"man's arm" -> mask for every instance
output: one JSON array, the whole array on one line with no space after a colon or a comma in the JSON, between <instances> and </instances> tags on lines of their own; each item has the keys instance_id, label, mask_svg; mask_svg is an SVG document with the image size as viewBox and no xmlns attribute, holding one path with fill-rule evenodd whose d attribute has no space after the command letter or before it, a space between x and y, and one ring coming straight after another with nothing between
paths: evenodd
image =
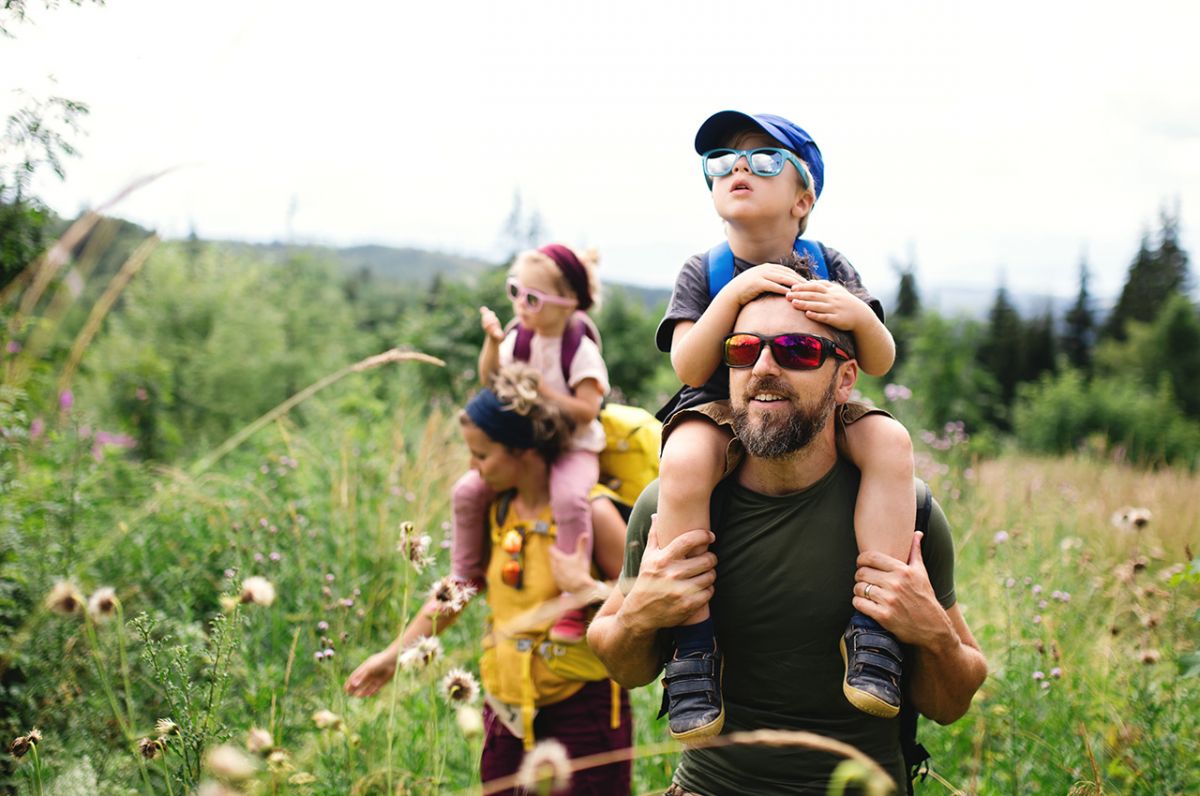
<instances>
[{"instance_id":1,"label":"man's arm","mask_svg":"<svg viewBox=\"0 0 1200 796\"><path fill-rule=\"evenodd\" d=\"M987 663L956 604L947 610L938 603L925 568L920 545L923 534L914 534L912 550L907 564L878 552L866 552L859 555L853 602L854 607L877 621L915 651L908 689L914 704L921 713L941 724L949 724L964 715L987 674ZM865 596L869 584L869 598Z\"/></svg>"},{"instance_id":2,"label":"man's arm","mask_svg":"<svg viewBox=\"0 0 1200 796\"><path fill-rule=\"evenodd\" d=\"M705 549L716 538L710 531L701 529L686 531L664 549L658 547L655 529L651 526L636 578L627 595L615 589L590 625L587 636L590 647L605 665L613 679L626 688L640 687L651 682L663 667L665 650L659 631L680 625L712 597L716 557Z\"/></svg>"}]
</instances>

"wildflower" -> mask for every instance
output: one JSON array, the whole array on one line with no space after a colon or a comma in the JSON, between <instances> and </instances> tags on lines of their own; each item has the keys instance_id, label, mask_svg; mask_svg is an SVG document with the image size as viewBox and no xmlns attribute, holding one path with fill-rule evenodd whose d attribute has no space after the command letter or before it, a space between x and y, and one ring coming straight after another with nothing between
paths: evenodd
<instances>
[{"instance_id":1,"label":"wildflower","mask_svg":"<svg viewBox=\"0 0 1200 796\"><path fill-rule=\"evenodd\" d=\"M570 782L572 772L567 750L559 741L551 739L539 742L523 759L517 774L518 785L531 792L537 792L543 784L551 783L551 790L565 790Z\"/></svg>"},{"instance_id":2,"label":"wildflower","mask_svg":"<svg viewBox=\"0 0 1200 796\"><path fill-rule=\"evenodd\" d=\"M232 580L236 575L235 569L230 568L226 568L223 573L224 577L229 580Z\"/></svg>"},{"instance_id":3,"label":"wildflower","mask_svg":"<svg viewBox=\"0 0 1200 796\"><path fill-rule=\"evenodd\" d=\"M1040 681L1045 678L1045 674L1041 670L1037 670L1033 672L1032 676L1035 681Z\"/></svg>"},{"instance_id":4,"label":"wildflower","mask_svg":"<svg viewBox=\"0 0 1200 796\"><path fill-rule=\"evenodd\" d=\"M31 734L18 736L11 742L8 748L9 754L18 759L24 757L36 743L36 740L40 740L40 734L38 739L34 739Z\"/></svg>"},{"instance_id":5,"label":"wildflower","mask_svg":"<svg viewBox=\"0 0 1200 796\"><path fill-rule=\"evenodd\" d=\"M310 773L306 772L298 772L287 779L289 783L295 785L306 785L314 783L316 781L316 777Z\"/></svg>"},{"instance_id":6,"label":"wildflower","mask_svg":"<svg viewBox=\"0 0 1200 796\"><path fill-rule=\"evenodd\" d=\"M232 745L224 744L211 749L208 753L205 760L208 769L212 774L221 779L237 782L249 779L256 773L257 766L251 758Z\"/></svg>"},{"instance_id":7,"label":"wildflower","mask_svg":"<svg viewBox=\"0 0 1200 796\"><path fill-rule=\"evenodd\" d=\"M1042 620L1042 616L1040 615L1034 615L1032 619L1032 623L1036 625L1041 624Z\"/></svg>"},{"instance_id":8,"label":"wildflower","mask_svg":"<svg viewBox=\"0 0 1200 796\"><path fill-rule=\"evenodd\" d=\"M441 642L438 638L422 636L401 653L399 660L402 669L425 668L440 656L442 652Z\"/></svg>"},{"instance_id":9,"label":"wildflower","mask_svg":"<svg viewBox=\"0 0 1200 796\"><path fill-rule=\"evenodd\" d=\"M165 742L160 739L152 739L148 737L144 737L138 741L138 749L143 758L150 760L155 759L162 750L165 749Z\"/></svg>"},{"instance_id":10,"label":"wildflower","mask_svg":"<svg viewBox=\"0 0 1200 796\"><path fill-rule=\"evenodd\" d=\"M341 729L343 726L343 720L339 715L327 709L323 709L317 711L312 714L312 719L319 729Z\"/></svg>"},{"instance_id":11,"label":"wildflower","mask_svg":"<svg viewBox=\"0 0 1200 796\"><path fill-rule=\"evenodd\" d=\"M434 558L428 553L433 539L428 535L419 535L415 532L413 522L406 521L400 524L400 541L397 548L405 557L413 567L416 572L421 573L425 568L433 563Z\"/></svg>"},{"instance_id":12,"label":"wildflower","mask_svg":"<svg viewBox=\"0 0 1200 796\"><path fill-rule=\"evenodd\" d=\"M273 562L277 562L281 561L282 555L277 551L271 551L268 556L269 560Z\"/></svg>"},{"instance_id":13,"label":"wildflower","mask_svg":"<svg viewBox=\"0 0 1200 796\"><path fill-rule=\"evenodd\" d=\"M1159 662L1161 658L1161 653L1156 649L1148 648L1141 651L1138 655L1139 660L1144 664L1149 665Z\"/></svg>"},{"instance_id":14,"label":"wildflower","mask_svg":"<svg viewBox=\"0 0 1200 796\"><path fill-rule=\"evenodd\" d=\"M1126 506L1117 510L1111 517L1111 524L1120 530L1128 532L1141 530L1149 524L1152 518L1152 513L1146 508Z\"/></svg>"},{"instance_id":15,"label":"wildflower","mask_svg":"<svg viewBox=\"0 0 1200 796\"><path fill-rule=\"evenodd\" d=\"M59 396L59 407L62 411L67 412L73 407L74 400L73 393L70 389L64 389Z\"/></svg>"},{"instance_id":16,"label":"wildflower","mask_svg":"<svg viewBox=\"0 0 1200 796\"><path fill-rule=\"evenodd\" d=\"M262 754L271 750L273 746L273 740L270 732L264 729L256 727L252 727L248 732L246 742L247 750L254 754Z\"/></svg>"},{"instance_id":17,"label":"wildflower","mask_svg":"<svg viewBox=\"0 0 1200 796\"><path fill-rule=\"evenodd\" d=\"M334 648L328 647L323 650L323 656L327 659L333 657L335 654Z\"/></svg>"},{"instance_id":18,"label":"wildflower","mask_svg":"<svg viewBox=\"0 0 1200 796\"><path fill-rule=\"evenodd\" d=\"M1041 594L1042 590L1042 586L1040 584L1036 584L1031 587L1031 593L1036 596Z\"/></svg>"},{"instance_id":19,"label":"wildflower","mask_svg":"<svg viewBox=\"0 0 1200 796\"><path fill-rule=\"evenodd\" d=\"M17 341L13 340L9 340L6 345L6 352L9 354L15 354L19 353L22 349L21 344Z\"/></svg>"},{"instance_id":20,"label":"wildflower","mask_svg":"<svg viewBox=\"0 0 1200 796\"><path fill-rule=\"evenodd\" d=\"M1016 579L1010 577L1005 580L1005 587L1010 589L1014 587L1016 583Z\"/></svg>"},{"instance_id":21,"label":"wildflower","mask_svg":"<svg viewBox=\"0 0 1200 796\"><path fill-rule=\"evenodd\" d=\"M276 595L275 589L271 582L260 576L253 576L243 580L240 602L265 606L269 606L274 602Z\"/></svg>"},{"instance_id":22,"label":"wildflower","mask_svg":"<svg viewBox=\"0 0 1200 796\"><path fill-rule=\"evenodd\" d=\"M481 736L483 732L483 723L482 714L476 707L469 705L460 705L456 712L456 720L459 727L465 737L469 738Z\"/></svg>"},{"instance_id":23,"label":"wildflower","mask_svg":"<svg viewBox=\"0 0 1200 796\"><path fill-rule=\"evenodd\" d=\"M475 701L479 693L479 685L474 676L467 670L460 668L455 668L450 670L441 682L441 689L444 697L450 704L469 704Z\"/></svg>"},{"instance_id":24,"label":"wildflower","mask_svg":"<svg viewBox=\"0 0 1200 796\"><path fill-rule=\"evenodd\" d=\"M1055 679L1059 679L1062 675L1062 671L1060 667L1053 667L1049 673L1050 677Z\"/></svg>"},{"instance_id":25,"label":"wildflower","mask_svg":"<svg viewBox=\"0 0 1200 796\"><path fill-rule=\"evenodd\" d=\"M230 613L234 611L241 601L239 597L234 595L221 595L219 598L219 603L223 612L226 613Z\"/></svg>"},{"instance_id":26,"label":"wildflower","mask_svg":"<svg viewBox=\"0 0 1200 796\"><path fill-rule=\"evenodd\" d=\"M327 631L329 628L329 624L326 620L322 620L317 623L317 627L318 631L323 632Z\"/></svg>"},{"instance_id":27,"label":"wildflower","mask_svg":"<svg viewBox=\"0 0 1200 796\"><path fill-rule=\"evenodd\" d=\"M45 433L45 422L41 417L37 417L31 422L29 432L29 437L31 441L36 441Z\"/></svg>"},{"instance_id":28,"label":"wildflower","mask_svg":"<svg viewBox=\"0 0 1200 796\"><path fill-rule=\"evenodd\" d=\"M885 398L889 401L898 401L907 400L912 397L912 390L903 385L893 383L889 383L884 389Z\"/></svg>"},{"instance_id":29,"label":"wildflower","mask_svg":"<svg viewBox=\"0 0 1200 796\"><path fill-rule=\"evenodd\" d=\"M115 614L118 602L115 591L112 587L101 587L92 594L87 603L87 612L92 619L98 622L106 621Z\"/></svg>"},{"instance_id":30,"label":"wildflower","mask_svg":"<svg viewBox=\"0 0 1200 796\"><path fill-rule=\"evenodd\" d=\"M998 530L993 537L993 543L998 545L1007 542L1010 537L1007 531L1003 530Z\"/></svg>"},{"instance_id":31,"label":"wildflower","mask_svg":"<svg viewBox=\"0 0 1200 796\"><path fill-rule=\"evenodd\" d=\"M80 612L84 605L84 598L77 588L71 583L67 581L59 581L54 586L46 599L45 604L48 609L57 613L68 615Z\"/></svg>"},{"instance_id":32,"label":"wildflower","mask_svg":"<svg viewBox=\"0 0 1200 796\"><path fill-rule=\"evenodd\" d=\"M176 735L180 732L178 725L169 718L161 718L156 721L155 728L156 732L161 736L171 736Z\"/></svg>"},{"instance_id":33,"label":"wildflower","mask_svg":"<svg viewBox=\"0 0 1200 796\"><path fill-rule=\"evenodd\" d=\"M435 602L439 613L456 613L462 610L476 592L475 587L461 580L447 575L435 582L429 592L429 598Z\"/></svg>"},{"instance_id":34,"label":"wildflower","mask_svg":"<svg viewBox=\"0 0 1200 796\"><path fill-rule=\"evenodd\" d=\"M290 755L285 749L274 749L267 757L267 765L269 770L274 774L282 774L292 770L293 766L290 762Z\"/></svg>"}]
</instances>

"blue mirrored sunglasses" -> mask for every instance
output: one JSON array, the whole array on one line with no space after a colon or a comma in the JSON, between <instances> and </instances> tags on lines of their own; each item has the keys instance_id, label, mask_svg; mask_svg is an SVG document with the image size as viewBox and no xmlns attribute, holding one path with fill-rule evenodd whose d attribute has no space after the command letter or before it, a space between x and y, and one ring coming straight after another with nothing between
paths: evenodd
<instances>
[{"instance_id":1,"label":"blue mirrored sunglasses","mask_svg":"<svg viewBox=\"0 0 1200 796\"><path fill-rule=\"evenodd\" d=\"M807 170L792 152L781 148L760 148L749 150L739 150L722 148L708 151L702 155L703 170L710 187L714 178L725 176L731 173L739 159L745 157L752 173L758 176L769 177L776 176L782 172L786 163L791 162L799 173L806 189L811 189Z\"/></svg>"}]
</instances>

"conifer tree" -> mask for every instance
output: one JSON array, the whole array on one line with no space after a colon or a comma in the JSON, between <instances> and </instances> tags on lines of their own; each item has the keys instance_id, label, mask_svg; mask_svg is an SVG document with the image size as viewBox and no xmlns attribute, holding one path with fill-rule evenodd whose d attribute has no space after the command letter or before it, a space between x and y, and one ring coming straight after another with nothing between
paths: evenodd
<instances>
[{"instance_id":1,"label":"conifer tree","mask_svg":"<svg viewBox=\"0 0 1200 796\"><path fill-rule=\"evenodd\" d=\"M1002 407L1010 406L1023 371L1024 349L1025 341L1021 318L1009 298L1006 287L1002 284L998 289L994 303L989 313L987 327L977 355L978 362L993 378L999 389L999 399ZM990 419L1003 427L1008 427L1005 418L997 416Z\"/></svg>"},{"instance_id":2,"label":"conifer tree","mask_svg":"<svg viewBox=\"0 0 1200 796\"><path fill-rule=\"evenodd\" d=\"M1188 279L1188 256L1178 243L1178 210L1172 213L1164 209L1160 215L1160 227L1157 245L1151 248L1149 236L1144 234L1138 253L1130 267L1123 290L1104 327L1105 336L1121 340L1126 339L1126 323L1131 320L1149 323L1155 319L1163 306L1172 296L1186 291Z\"/></svg>"},{"instance_id":3,"label":"conifer tree","mask_svg":"<svg viewBox=\"0 0 1200 796\"><path fill-rule=\"evenodd\" d=\"M896 344L896 364L898 365L906 359L910 348L910 342L915 332L917 320L921 313L921 303L915 275L915 266L911 263L904 267L893 262L893 267L899 275L899 282L895 306L888 323Z\"/></svg>"},{"instance_id":4,"label":"conifer tree","mask_svg":"<svg viewBox=\"0 0 1200 796\"><path fill-rule=\"evenodd\" d=\"M1061 347L1069 365L1089 374L1091 368L1092 350L1095 342L1096 324L1089 287L1090 274L1086 259L1080 261L1079 290L1075 301L1064 317L1064 331L1061 341Z\"/></svg>"}]
</instances>

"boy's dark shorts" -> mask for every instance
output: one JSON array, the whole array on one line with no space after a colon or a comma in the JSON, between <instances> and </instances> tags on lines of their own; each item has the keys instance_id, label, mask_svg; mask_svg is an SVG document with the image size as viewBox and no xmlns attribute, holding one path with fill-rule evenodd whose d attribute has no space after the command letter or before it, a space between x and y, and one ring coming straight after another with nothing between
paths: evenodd
<instances>
[{"instance_id":1,"label":"boy's dark shorts","mask_svg":"<svg viewBox=\"0 0 1200 796\"><path fill-rule=\"evenodd\" d=\"M664 424L662 431L662 438L664 447L671 431L683 422L699 418L717 426L729 437L726 449L724 477L728 475L739 465L744 454L744 450L740 442L734 434L732 424L732 411L729 399L710 402L681 410L670 417ZM837 407L835 414L839 439L843 428L870 414L875 414L892 417L888 412L872 405L857 401L849 401Z\"/></svg>"}]
</instances>

